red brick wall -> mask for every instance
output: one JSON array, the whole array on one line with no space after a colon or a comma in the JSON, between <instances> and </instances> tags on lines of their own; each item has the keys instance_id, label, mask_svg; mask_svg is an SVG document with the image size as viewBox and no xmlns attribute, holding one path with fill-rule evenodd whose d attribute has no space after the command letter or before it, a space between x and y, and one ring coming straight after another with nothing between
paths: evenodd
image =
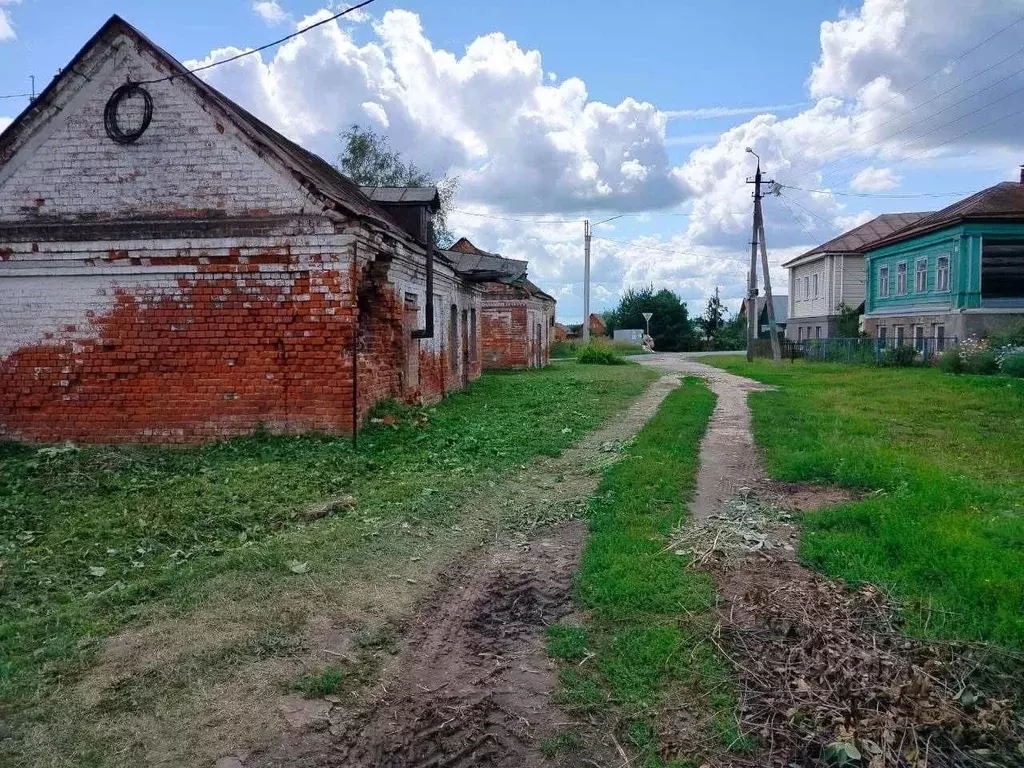
<instances>
[{"instance_id":1,"label":"red brick wall","mask_svg":"<svg viewBox=\"0 0 1024 768\"><path fill-rule=\"evenodd\" d=\"M71 340L50 339L23 346L0 361L0 435L36 441L122 442L189 442L249 432L260 424L277 433L304 430L348 431L351 426L351 378L348 354L353 316L334 298L346 291L347 276L332 269L296 270L282 280L280 272L261 273L256 264L234 264L204 265L195 273L177 276L175 291L164 286L117 289L113 310L91 317L88 328L67 328L80 336Z\"/></svg>"},{"instance_id":2,"label":"red brick wall","mask_svg":"<svg viewBox=\"0 0 1024 768\"><path fill-rule=\"evenodd\" d=\"M524 368L529 366L528 349L527 311L525 306L513 307L485 307L482 312L483 354L483 364L486 369Z\"/></svg>"}]
</instances>

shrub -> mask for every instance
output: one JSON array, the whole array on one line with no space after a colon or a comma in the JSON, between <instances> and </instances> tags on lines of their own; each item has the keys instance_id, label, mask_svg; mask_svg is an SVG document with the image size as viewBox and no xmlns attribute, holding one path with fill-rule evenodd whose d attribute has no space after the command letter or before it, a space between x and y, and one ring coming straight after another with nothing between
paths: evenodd
<instances>
[{"instance_id":1,"label":"shrub","mask_svg":"<svg viewBox=\"0 0 1024 768\"><path fill-rule=\"evenodd\" d=\"M886 349L881 361L882 366L895 367L906 367L914 365L918 363L918 352L911 346L902 345Z\"/></svg>"},{"instance_id":2,"label":"shrub","mask_svg":"<svg viewBox=\"0 0 1024 768\"><path fill-rule=\"evenodd\" d=\"M1024 321L1000 333L993 334L992 339L992 346L999 348L1006 347L1024 347Z\"/></svg>"},{"instance_id":3,"label":"shrub","mask_svg":"<svg viewBox=\"0 0 1024 768\"><path fill-rule=\"evenodd\" d=\"M999 373L999 365L996 351L986 347L967 357L962 357L963 366L966 373L982 375L991 375Z\"/></svg>"},{"instance_id":4,"label":"shrub","mask_svg":"<svg viewBox=\"0 0 1024 768\"><path fill-rule=\"evenodd\" d=\"M1024 353L1016 353L1004 357L1002 363L1002 372L1007 375L1020 378L1024 378Z\"/></svg>"},{"instance_id":5,"label":"shrub","mask_svg":"<svg viewBox=\"0 0 1024 768\"><path fill-rule=\"evenodd\" d=\"M582 364L617 365L624 365L626 362L615 349L607 345L592 344L580 349L577 358L578 362Z\"/></svg>"},{"instance_id":6,"label":"shrub","mask_svg":"<svg viewBox=\"0 0 1024 768\"><path fill-rule=\"evenodd\" d=\"M964 372L964 367L959 348L952 348L942 353L939 359L939 366L942 371L951 374L959 374Z\"/></svg>"}]
</instances>

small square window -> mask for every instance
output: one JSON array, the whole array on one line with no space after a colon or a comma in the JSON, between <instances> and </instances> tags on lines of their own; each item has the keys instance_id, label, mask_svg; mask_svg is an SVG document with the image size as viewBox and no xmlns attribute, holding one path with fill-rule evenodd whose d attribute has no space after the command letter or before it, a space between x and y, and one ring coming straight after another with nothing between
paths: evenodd
<instances>
[{"instance_id":1,"label":"small square window","mask_svg":"<svg viewBox=\"0 0 1024 768\"><path fill-rule=\"evenodd\" d=\"M878 287L877 294L879 298L888 298L890 290L889 277L889 266L883 266L879 268Z\"/></svg>"}]
</instances>

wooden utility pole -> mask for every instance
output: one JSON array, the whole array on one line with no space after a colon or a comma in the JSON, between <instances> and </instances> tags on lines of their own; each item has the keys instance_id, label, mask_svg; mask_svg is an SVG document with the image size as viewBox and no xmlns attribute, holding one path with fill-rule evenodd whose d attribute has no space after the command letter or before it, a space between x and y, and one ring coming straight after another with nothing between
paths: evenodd
<instances>
[{"instance_id":1,"label":"wooden utility pole","mask_svg":"<svg viewBox=\"0 0 1024 768\"><path fill-rule=\"evenodd\" d=\"M584 238L585 250L584 283L584 309L583 338L584 344L589 344L590 340L590 327L589 323L590 313L590 282L591 260L591 229L589 220L585 220Z\"/></svg>"},{"instance_id":2,"label":"wooden utility pole","mask_svg":"<svg viewBox=\"0 0 1024 768\"><path fill-rule=\"evenodd\" d=\"M752 229L751 249L748 276L748 288L746 304L747 324L747 361L752 362L754 358L754 347L756 336L757 321L756 300L758 291L757 286L757 263L759 228L758 220L761 178L759 157L754 182L755 186L754 197L755 202ZM748 146L747 151L757 156Z\"/></svg>"},{"instance_id":3,"label":"wooden utility pole","mask_svg":"<svg viewBox=\"0 0 1024 768\"><path fill-rule=\"evenodd\" d=\"M766 304L769 322L769 329L774 363L781 363L781 350L777 330L770 279L770 274L763 218L763 213L759 211L758 215L760 238L760 247L764 277ZM760 200L757 204L760 210Z\"/></svg>"},{"instance_id":4,"label":"wooden utility pole","mask_svg":"<svg viewBox=\"0 0 1024 768\"><path fill-rule=\"evenodd\" d=\"M752 363L754 344L757 336L758 324L756 301L758 293L757 268L757 258L759 248L762 259L762 267L764 274L766 305L768 316L773 358L775 362L781 362L781 351L776 329L763 221L761 184L764 183L773 184L773 181L763 182L759 157L749 146L746 151L758 158L754 180L746 182L755 185L750 264L748 279L747 318L747 360Z\"/></svg>"}]
</instances>

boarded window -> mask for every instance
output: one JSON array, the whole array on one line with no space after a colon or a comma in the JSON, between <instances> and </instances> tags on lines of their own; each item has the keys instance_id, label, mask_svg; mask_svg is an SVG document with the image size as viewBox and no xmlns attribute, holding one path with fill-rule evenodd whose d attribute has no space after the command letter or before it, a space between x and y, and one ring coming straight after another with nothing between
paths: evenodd
<instances>
[{"instance_id":1,"label":"boarded window","mask_svg":"<svg viewBox=\"0 0 1024 768\"><path fill-rule=\"evenodd\" d=\"M478 354L477 349L477 312L475 308L470 309L470 330L469 334L470 338L470 359L474 362L476 362Z\"/></svg>"},{"instance_id":2,"label":"boarded window","mask_svg":"<svg viewBox=\"0 0 1024 768\"><path fill-rule=\"evenodd\" d=\"M981 290L983 298L1024 298L1024 240L992 240L985 238L983 242L981 269Z\"/></svg>"},{"instance_id":3,"label":"boarded window","mask_svg":"<svg viewBox=\"0 0 1024 768\"><path fill-rule=\"evenodd\" d=\"M897 265L896 288L896 292L899 296L907 293L907 264L903 262Z\"/></svg>"},{"instance_id":4,"label":"boarded window","mask_svg":"<svg viewBox=\"0 0 1024 768\"><path fill-rule=\"evenodd\" d=\"M883 266L879 268L878 287L877 295L881 298L887 298L890 292L889 273L889 266Z\"/></svg>"},{"instance_id":5,"label":"boarded window","mask_svg":"<svg viewBox=\"0 0 1024 768\"><path fill-rule=\"evenodd\" d=\"M940 256L937 258L936 271L936 283L935 287L936 291L943 292L949 290L949 256Z\"/></svg>"},{"instance_id":6,"label":"boarded window","mask_svg":"<svg viewBox=\"0 0 1024 768\"><path fill-rule=\"evenodd\" d=\"M458 311L457 306L453 304L450 309L449 336L448 340L449 346L450 368L453 373L457 373L459 364L458 357Z\"/></svg>"}]
</instances>

